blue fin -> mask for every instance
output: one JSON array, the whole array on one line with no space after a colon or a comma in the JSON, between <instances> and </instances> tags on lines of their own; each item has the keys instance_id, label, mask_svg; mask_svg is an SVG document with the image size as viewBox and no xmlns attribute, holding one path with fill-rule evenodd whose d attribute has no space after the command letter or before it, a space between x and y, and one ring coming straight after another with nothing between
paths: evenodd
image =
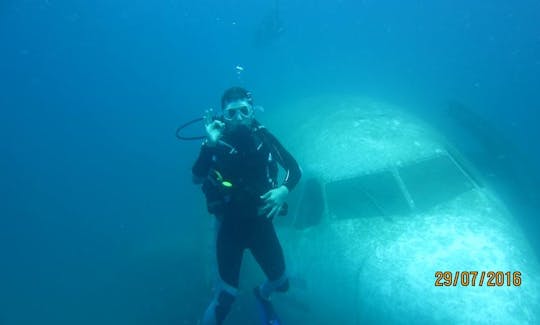
<instances>
[{"instance_id":1,"label":"blue fin","mask_svg":"<svg viewBox=\"0 0 540 325\"><path fill-rule=\"evenodd\" d=\"M277 314L271 302L265 299L260 295L259 288L255 287L253 290L254 296L255 296L259 311L261 323L263 325L283 325Z\"/></svg>"}]
</instances>

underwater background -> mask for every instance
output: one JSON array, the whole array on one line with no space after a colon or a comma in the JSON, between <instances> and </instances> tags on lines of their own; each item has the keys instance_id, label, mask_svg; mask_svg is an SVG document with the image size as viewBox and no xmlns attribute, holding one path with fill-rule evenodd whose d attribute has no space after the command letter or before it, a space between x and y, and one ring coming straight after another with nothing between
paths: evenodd
<instances>
[{"instance_id":1,"label":"underwater background","mask_svg":"<svg viewBox=\"0 0 540 325\"><path fill-rule=\"evenodd\" d=\"M284 121L291 113L283 103L320 94L359 94L413 109L408 112L433 123L479 168L500 181L501 192L517 215L538 257L538 188L540 156L538 122L540 78L540 2L531 0L513 1L297 1L114 1L4 0L0 1L0 203L0 324L196 324L211 297L208 263L209 220L199 188L191 184L191 167L198 152L200 142L178 142L174 133L178 125L202 115L206 108L218 109L222 90L237 84L252 90L255 102L269 112L278 107ZM200 135L203 128L189 130ZM267 127L279 130L279 123Z\"/></svg>"}]
</instances>

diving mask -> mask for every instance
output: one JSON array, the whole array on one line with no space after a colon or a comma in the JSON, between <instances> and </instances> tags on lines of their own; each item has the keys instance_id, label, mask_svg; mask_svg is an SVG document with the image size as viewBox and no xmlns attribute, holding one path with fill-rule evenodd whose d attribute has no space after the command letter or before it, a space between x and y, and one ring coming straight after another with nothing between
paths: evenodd
<instances>
[{"instance_id":1,"label":"diving mask","mask_svg":"<svg viewBox=\"0 0 540 325\"><path fill-rule=\"evenodd\" d=\"M245 100L238 100L227 104L223 111L223 117L227 120L232 120L240 118L238 117L245 118L251 118L253 115L253 108L249 101Z\"/></svg>"}]
</instances>

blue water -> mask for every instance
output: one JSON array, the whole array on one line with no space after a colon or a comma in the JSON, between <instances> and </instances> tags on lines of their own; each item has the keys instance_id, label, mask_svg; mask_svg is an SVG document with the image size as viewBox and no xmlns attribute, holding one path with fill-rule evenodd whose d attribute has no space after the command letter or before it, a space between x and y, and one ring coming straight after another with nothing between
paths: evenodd
<instances>
[{"instance_id":1,"label":"blue water","mask_svg":"<svg viewBox=\"0 0 540 325\"><path fill-rule=\"evenodd\" d=\"M509 164L524 164L521 170L526 174L539 175L535 168L540 162L538 119L540 79L540 2L532 0L514 1L310 1L280 1L279 11L285 31L277 37L261 38L255 47L254 35L275 5L274 1L117 1L1 0L0 5L0 185L1 216L0 221L0 324L195 324L210 296L203 272L201 234L207 231L200 191L190 183L190 169L198 149L198 143L180 143L173 137L177 124L201 115L207 107L218 107L221 91L232 85L241 85L253 90L255 100L269 110L280 103L315 94L332 93L358 93L413 108L419 116L441 123L463 151L476 151L458 127L452 129L443 110L448 99L462 103L500 132L494 139L505 138L520 155ZM484 152L484 161L493 160L493 152ZM519 191L539 194L534 186Z\"/></svg>"}]
</instances>

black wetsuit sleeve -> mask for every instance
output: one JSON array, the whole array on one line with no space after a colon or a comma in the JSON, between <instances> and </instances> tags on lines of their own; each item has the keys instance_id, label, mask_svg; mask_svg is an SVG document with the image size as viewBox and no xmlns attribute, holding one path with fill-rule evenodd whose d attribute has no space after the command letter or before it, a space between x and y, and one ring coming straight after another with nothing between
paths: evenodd
<instances>
[{"instance_id":1,"label":"black wetsuit sleeve","mask_svg":"<svg viewBox=\"0 0 540 325\"><path fill-rule=\"evenodd\" d=\"M301 177L301 170L297 162L293 156L285 149L275 136L265 129L264 131L266 140L269 146L272 153L276 158L277 162L285 169L286 175L284 181L282 185L286 186L290 191L297 185Z\"/></svg>"},{"instance_id":2,"label":"black wetsuit sleeve","mask_svg":"<svg viewBox=\"0 0 540 325\"><path fill-rule=\"evenodd\" d=\"M212 161L212 153L210 148L203 143L200 150L199 155L192 168L192 173L194 177L194 181L198 179L199 180L206 178L211 167Z\"/></svg>"}]
</instances>

